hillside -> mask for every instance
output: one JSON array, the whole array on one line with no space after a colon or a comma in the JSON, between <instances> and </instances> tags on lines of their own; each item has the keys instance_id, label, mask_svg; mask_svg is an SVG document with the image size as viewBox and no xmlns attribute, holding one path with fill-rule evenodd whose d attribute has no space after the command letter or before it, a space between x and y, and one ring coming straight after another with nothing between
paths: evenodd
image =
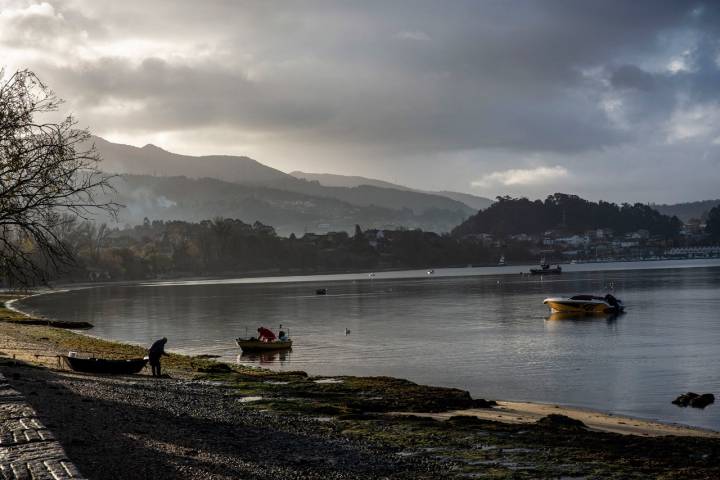
<instances>
[{"instance_id":1,"label":"hillside","mask_svg":"<svg viewBox=\"0 0 720 480\"><path fill-rule=\"evenodd\" d=\"M663 214L672 216L676 216L685 222L689 221L691 219L705 219L709 211L716 206L720 204L720 199L716 199L714 200L709 200L690 202L675 204L652 204L651 207Z\"/></svg>"},{"instance_id":2,"label":"hillside","mask_svg":"<svg viewBox=\"0 0 720 480\"><path fill-rule=\"evenodd\" d=\"M643 229L648 230L650 234L671 237L677 235L682 224L679 219L661 214L647 205L639 204L632 205L624 204L620 206L609 202L590 202L574 195L557 193L543 200L532 201L525 198L517 198L503 197L487 209L479 212L453 230L453 234L460 236L484 233L502 236L524 233L529 234L539 234L551 230L559 230L569 234L583 233L589 230L604 228L611 229L616 233L621 234Z\"/></svg>"},{"instance_id":3,"label":"hillside","mask_svg":"<svg viewBox=\"0 0 720 480\"><path fill-rule=\"evenodd\" d=\"M170 176L184 176L192 178L201 178L205 177L221 179L226 181L247 184L265 184L288 179L293 180L291 176L280 171L264 165L250 158L241 156L226 156L216 155L196 157L172 153L150 144L141 148L128 145L113 143L98 137L94 137L95 146L102 157L102 168L107 172L124 174Z\"/></svg>"},{"instance_id":4,"label":"hillside","mask_svg":"<svg viewBox=\"0 0 720 480\"><path fill-rule=\"evenodd\" d=\"M463 203L474 210L483 210L492 205L494 201L488 198L459 192L447 191L439 191L434 193Z\"/></svg>"},{"instance_id":5,"label":"hillside","mask_svg":"<svg viewBox=\"0 0 720 480\"><path fill-rule=\"evenodd\" d=\"M445 231L476 211L462 202L439 195L415 191L405 188L394 188L365 185L353 187L335 186L325 186L315 181L299 179L247 157L235 156L191 156L175 154L149 144L142 148L109 142L99 137L94 137L95 144L103 159L102 168L107 172L135 175L147 175L173 177L182 176L192 179L211 178L246 186L262 187L316 197L332 199L359 207L377 207L381 209L410 210L413 215L432 217L439 221L433 223L438 231ZM383 214L382 218L368 218L371 224L383 223L387 217ZM399 219L408 217L408 213L398 214ZM410 222L400 226L411 227L415 224Z\"/></svg>"},{"instance_id":6,"label":"hillside","mask_svg":"<svg viewBox=\"0 0 720 480\"><path fill-rule=\"evenodd\" d=\"M414 189L397 184L381 180L364 177L323 173L311 173L299 171L294 171L289 174L300 179L317 182L324 186L333 187L355 187L363 185L367 185L382 188L389 188L408 191Z\"/></svg>"},{"instance_id":7,"label":"hillside","mask_svg":"<svg viewBox=\"0 0 720 480\"><path fill-rule=\"evenodd\" d=\"M330 187L350 187L369 186L399 190L410 191L444 197L464 204L473 210L481 210L486 208L494 202L490 199L469 194L449 191L429 191L414 189L401 185L380 180L358 176L351 176L322 173L311 173L299 171L294 171L289 174L300 179L316 182L322 185Z\"/></svg>"},{"instance_id":8,"label":"hillside","mask_svg":"<svg viewBox=\"0 0 720 480\"><path fill-rule=\"evenodd\" d=\"M119 211L118 223L123 224L141 224L146 217L153 220L173 220L198 221L220 217L241 219L249 224L257 221L275 227L279 234L287 236L291 233L341 231L353 232L356 223L365 228L419 228L430 231L447 232L466 217L461 212L435 211L431 210L417 215L408 209L401 210L372 206L359 206L328 197L319 197L281 189L255 185L245 185L208 178L196 179L184 177L161 177L145 175L122 175L113 181L116 191L112 198L126 207Z\"/></svg>"}]
</instances>

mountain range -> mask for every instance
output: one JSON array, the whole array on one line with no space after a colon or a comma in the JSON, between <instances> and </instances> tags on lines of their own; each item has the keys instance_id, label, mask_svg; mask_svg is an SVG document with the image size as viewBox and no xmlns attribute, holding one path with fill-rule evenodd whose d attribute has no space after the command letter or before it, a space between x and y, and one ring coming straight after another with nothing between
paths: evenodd
<instances>
[{"instance_id":1,"label":"mountain range","mask_svg":"<svg viewBox=\"0 0 720 480\"><path fill-rule=\"evenodd\" d=\"M455 192L425 192L379 180L333 175L324 176L320 179L292 175L267 166L248 157L216 155L206 156L191 156L172 153L153 145L141 147L113 143L95 136L94 143L103 160L102 169L120 176L114 180L118 202L126 206L119 214L119 222L132 224L141 222L146 217L152 219L195 221L220 216L251 222L258 221L275 226L280 234L337 230L353 231L355 223L367 228L420 228L445 233L479 209L493 203L488 199Z\"/></svg>"},{"instance_id":2,"label":"mountain range","mask_svg":"<svg viewBox=\"0 0 720 480\"><path fill-rule=\"evenodd\" d=\"M355 187L366 185L382 188L410 191L442 196L463 203L471 208L475 210L482 210L487 208L494 202L487 198L464 193L448 191L427 191L415 189L385 181L358 176L350 176L322 173L310 173L299 171L293 171L289 175L310 181L315 181L325 186L346 187Z\"/></svg>"},{"instance_id":3,"label":"mountain range","mask_svg":"<svg viewBox=\"0 0 720 480\"><path fill-rule=\"evenodd\" d=\"M446 191L425 191L386 181L366 177L296 171L286 173L244 156L215 155L195 156L176 154L150 144L138 147L110 142L99 137L92 138L103 160L102 170L120 175L114 181L117 192L116 200L127 207L120 210L118 222L132 224L140 223L145 219L197 221L217 217L236 218L251 223L257 221L274 226L280 234L311 232L344 231L352 232L356 223L363 228L419 228L440 233L448 232L471 216L493 204L490 199L465 193ZM720 199L669 205L650 205L664 215L675 215L683 221L704 217L713 206L720 204Z\"/></svg>"}]
</instances>

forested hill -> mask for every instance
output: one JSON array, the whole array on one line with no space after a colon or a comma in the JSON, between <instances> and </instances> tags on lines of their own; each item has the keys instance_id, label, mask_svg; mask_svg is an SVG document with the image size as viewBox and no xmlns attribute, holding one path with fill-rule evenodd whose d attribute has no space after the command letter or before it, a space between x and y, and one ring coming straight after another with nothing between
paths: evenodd
<instances>
[{"instance_id":1,"label":"forested hill","mask_svg":"<svg viewBox=\"0 0 720 480\"><path fill-rule=\"evenodd\" d=\"M216 217L239 218L251 223L258 221L274 227L279 234L285 236L291 233L339 231L353 232L357 223L365 228L419 228L427 231L448 232L468 216L464 211L441 210L428 208L422 213L416 213L409 209L395 209L371 205L359 206L335 198L302 193L259 185L246 185L209 178L161 177L142 175L122 175L113 179L114 190L106 200L112 200L126 207L119 210L117 219L120 224L139 225L145 217L154 220L178 220L195 222ZM101 223L109 219L97 218Z\"/></svg>"},{"instance_id":2,"label":"forested hill","mask_svg":"<svg viewBox=\"0 0 720 480\"><path fill-rule=\"evenodd\" d=\"M453 234L458 236L485 233L501 236L523 233L530 234L540 234L549 230L561 230L569 234L582 233L590 229L608 228L619 234L645 229L654 235L669 237L677 235L682 225L678 218L664 215L644 204L625 204L619 205L603 201L592 202L573 195L557 193L542 200L532 201L526 198L498 197L496 202L488 208L471 217L453 230Z\"/></svg>"}]
</instances>

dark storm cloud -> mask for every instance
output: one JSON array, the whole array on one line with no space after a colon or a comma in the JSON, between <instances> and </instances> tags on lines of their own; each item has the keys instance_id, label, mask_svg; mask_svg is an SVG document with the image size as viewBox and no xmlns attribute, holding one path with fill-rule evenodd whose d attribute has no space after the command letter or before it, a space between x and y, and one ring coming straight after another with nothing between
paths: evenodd
<instances>
[{"instance_id":1,"label":"dark storm cloud","mask_svg":"<svg viewBox=\"0 0 720 480\"><path fill-rule=\"evenodd\" d=\"M571 175L583 168L583 162L597 161L617 171L619 155L611 150L633 151L643 145L654 149L665 142L693 142L692 151L716 156L720 127L701 125L714 122L720 90L720 7L716 2L531 0L501 1L370 1L354 2L312 1L285 3L261 1L195 1L121 2L76 0L54 4L53 16L17 16L14 29L50 31L57 41L70 37L76 49L65 55L48 44L32 63L97 131L123 132L127 135L157 132L193 132L219 129L269 138L267 147L298 151L297 147L327 146L326 162L339 151L354 151L370 146L379 152L376 176L389 171L386 158L428 166L444 155L474 156L475 175L495 179L508 178L508 170L566 167ZM22 34L0 37L6 46L23 45ZM652 159L622 159L637 162L639 170L653 168ZM359 172L350 168L336 167L335 171ZM471 173L458 173L458 184ZM347 164L359 159L348 153ZM27 40L26 49L38 46Z\"/></svg>"},{"instance_id":2,"label":"dark storm cloud","mask_svg":"<svg viewBox=\"0 0 720 480\"><path fill-rule=\"evenodd\" d=\"M634 65L622 65L613 71L610 78L613 87L620 88L637 89L645 91L651 91L655 85L653 75Z\"/></svg>"}]
</instances>

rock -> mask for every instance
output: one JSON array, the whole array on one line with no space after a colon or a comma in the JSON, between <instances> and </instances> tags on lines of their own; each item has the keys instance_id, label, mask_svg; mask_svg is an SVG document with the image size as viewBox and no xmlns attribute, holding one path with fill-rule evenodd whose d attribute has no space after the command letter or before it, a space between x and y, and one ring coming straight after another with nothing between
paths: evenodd
<instances>
[{"instance_id":1,"label":"rock","mask_svg":"<svg viewBox=\"0 0 720 480\"><path fill-rule=\"evenodd\" d=\"M696 408L704 408L710 404L714 403L715 398L713 394L707 393L698 396L690 400L690 406Z\"/></svg>"},{"instance_id":2,"label":"rock","mask_svg":"<svg viewBox=\"0 0 720 480\"><path fill-rule=\"evenodd\" d=\"M682 394L672 401L673 404L684 407L687 407L693 399L699 397L698 393L690 392L685 393L687 394Z\"/></svg>"},{"instance_id":3,"label":"rock","mask_svg":"<svg viewBox=\"0 0 720 480\"><path fill-rule=\"evenodd\" d=\"M688 392L677 397L672 403L679 406L684 407L690 406L696 408L704 408L710 404L714 403L715 398L713 394L707 393L702 395L692 392Z\"/></svg>"},{"instance_id":4,"label":"rock","mask_svg":"<svg viewBox=\"0 0 720 480\"><path fill-rule=\"evenodd\" d=\"M568 417L568 416L557 414L550 414L538 420L536 424L544 426L567 429L571 429L575 430L580 429L586 429L587 427L582 421Z\"/></svg>"},{"instance_id":5,"label":"rock","mask_svg":"<svg viewBox=\"0 0 720 480\"><path fill-rule=\"evenodd\" d=\"M491 408L495 406L497 406L497 402L496 402L492 400L479 399L475 399L473 404L473 408Z\"/></svg>"},{"instance_id":6,"label":"rock","mask_svg":"<svg viewBox=\"0 0 720 480\"><path fill-rule=\"evenodd\" d=\"M478 426L487 426L490 421L479 418L473 415L458 415L450 417L447 421L448 423L456 425L469 427Z\"/></svg>"}]
</instances>

